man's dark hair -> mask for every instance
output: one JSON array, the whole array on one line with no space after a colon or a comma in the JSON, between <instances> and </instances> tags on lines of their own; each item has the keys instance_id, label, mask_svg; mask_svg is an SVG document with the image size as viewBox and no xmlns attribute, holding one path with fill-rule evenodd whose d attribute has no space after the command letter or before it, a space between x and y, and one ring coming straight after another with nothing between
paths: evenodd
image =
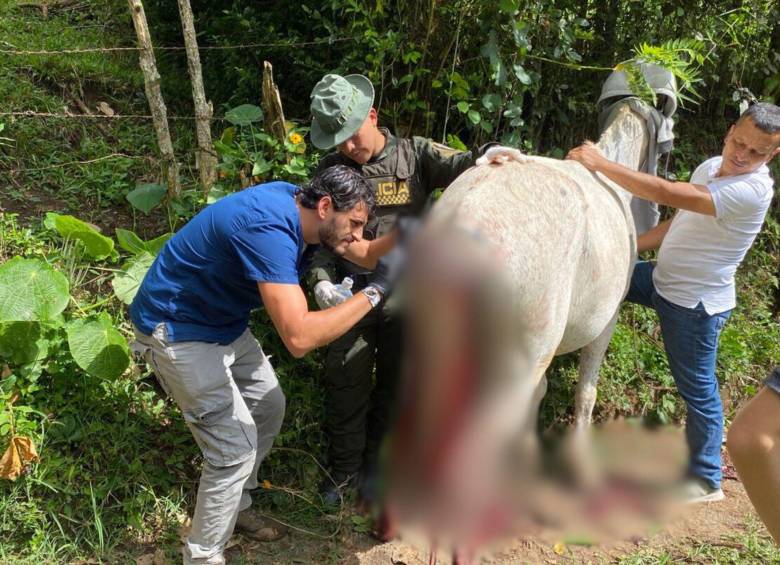
<instances>
[{"instance_id":1,"label":"man's dark hair","mask_svg":"<svg viewBox=\"0 0 780 565\"><path fill-rule=\"evenodd\" d=\"M363 201L367 206L369 214L373 213L375 205L375 196L371 185L353 168L343 165L334 165L318 171L309 183L300 187L297 194L299 201L304 208L315 209L322 198L329 195L336 211L348 211Z\"/></svg>"},{"instance_id":2,"label":"man's dark hair","mask_svg":"<svg viewBox=\"0 0 780 565\"><path fill-rule=\"evenodd\" d=\"M756 102L748 107L748 108L740 117L736 123L740 123L749 117L751 118L756 127L765 133L770 134L780 133L780 107L771 103L761 102Z\"/></svg>"}]
</instances>

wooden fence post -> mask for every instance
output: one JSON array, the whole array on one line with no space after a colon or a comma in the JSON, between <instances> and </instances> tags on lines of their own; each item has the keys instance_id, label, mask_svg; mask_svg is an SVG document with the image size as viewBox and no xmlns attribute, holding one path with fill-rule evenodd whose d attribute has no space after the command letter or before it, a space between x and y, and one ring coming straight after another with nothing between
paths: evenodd
<instances>
[{"instance_id":1,"label":"wooden fence post","mask_svg":"<svg viewBox=\"0 0 780 565\"><path fill-rule=\"evenodd\" d=\"M181 20L190 78L196 118L196 130L199 149L196 154L196 167L199 172L200 180L204 195L207 195L217 177L217 156L213 149L210 125L213 112L213 105L206 99L192 9L189 0L178 0L179 9Z\"/></svg>"},{"instance_id":2,"label":"wooden fence post","mask_svg":"<svg viewBox=\"0 0 780 565\"><path fill-rule=\"evenodd\" d=\"M273 70L270 62L264 61L263 77L262 84L262 106L264 114L265 129L273 135L283 143L285 142L287 132L281 100L278 89L273 80Z\"/></svg>"},{"instance_id":3,"label":"wooden fence post","mask_svg":"<svg viewBox=\"0 0 780 565\"><path fill-rule=\"evenodd\" d=\"M167 112L160 88L160 77L156 66L152 43L144 10L141 0L128 0L140 49L139 59L145 82L145 90L151 112L161 154L164 165L164 174L168 189L168 199L176 198L180 194L179 164L175 158L168 125Z\"/></svg>"}]
</instances>

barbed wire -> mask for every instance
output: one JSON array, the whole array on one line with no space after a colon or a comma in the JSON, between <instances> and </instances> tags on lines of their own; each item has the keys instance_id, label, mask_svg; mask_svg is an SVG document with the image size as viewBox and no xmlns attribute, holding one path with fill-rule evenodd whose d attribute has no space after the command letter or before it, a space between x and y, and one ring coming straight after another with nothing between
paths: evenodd
<instances>
[{"instance_id":1,"label":"barbed wire","mask_svg":"<svg viewBox=\"0 0 780 565\"><path fill-rule=\"evenodd\" d=\"M33 110L26 110L22 111L0 112L0 117L14 117L18 118L33 117L67 119L104 119L108 120L115 119L154 119L153 115L129 114L116 114L112 115L98 114L79 114L46 112L41 112ZM167 120L198 120L204 118L199 116L172 116L168 115ZM206 118L211 121L226 121L226 117L212 117Z\"/></svg>"},{"instance_id":2,"label":"barbed wire","mask_svg":"<svg viewBox=\"0 0 780 565\"><path fill-rule=\"evenodd\" d=\"M143 47L102 47L56 50L0 50L0 54L23 56L55 55L116 52L133 52L144 51ZM260 47L268 48L287 47L300 47L333 43L346 41L354 39L353 37L338 37L302 42L255 43L228 45L199 46L198 51L241 49ZM186 51L186 46L152 46L153 51Z\"/></svg>"}]
</instances>

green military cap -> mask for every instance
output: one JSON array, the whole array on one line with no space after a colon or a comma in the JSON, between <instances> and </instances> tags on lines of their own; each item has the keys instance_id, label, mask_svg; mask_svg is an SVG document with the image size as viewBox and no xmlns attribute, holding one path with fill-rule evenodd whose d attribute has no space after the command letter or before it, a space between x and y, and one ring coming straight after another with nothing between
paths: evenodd
<instances>
[{"instance_id":1,"label":"green military cap","mask_svg":"<svg viewBox=\"0 0 780 565\"><path fill-rule=\"evenodd\" d=\"M364 122L373 104L374 96L374 88L369 79L362 75L354 74L343 77L336 74L327 74L315 86L311 94L312 125L310 134L313 144L320 149L327 149L342 143L354 135Z\"/></svg>"}]
</instances>

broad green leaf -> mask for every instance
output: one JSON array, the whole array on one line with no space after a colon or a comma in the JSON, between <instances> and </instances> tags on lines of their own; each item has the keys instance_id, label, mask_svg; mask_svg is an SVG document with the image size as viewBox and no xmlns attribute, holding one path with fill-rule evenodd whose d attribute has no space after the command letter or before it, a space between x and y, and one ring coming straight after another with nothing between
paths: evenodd
<instances>
[{"instance_id":1,"label":"broad green leaf","mask_svg":"<svg viewBox=\"0 0 780 565\"><path fill-rule=\"evenodd\" d=\"M17 380L17 377L14 373L4 378L0 379L0 392L7 394L13 390ZM2 425L7 422L8 415L8 411L0 411L0 435L3 435Z\"/></svg>"},{"instance_id":2,"label":"broad green leaf","mask_svg":"<svg viewBox=\"0 0 780 565\"><path fill-rule=\"evenodd\" d=\"M261 108L257 106L249 104L243 104L228 111L225 115L225 119L234 125L245 126L263 119L263 113Z\"/></svg>"},{"instance_id":3,"label":"broad green leaf","mask_svg":"<svg viewBox=\"0 0 780 565\"><path fill-rule=\"evenodd\" d=\"M167 233L145 242L146 243L147 251L151 254L155 256L158 254L165 244L174 234L172 233Z\"/></svg>"},{"instance_id":4,"label":"broad green leaf","mask_svg":"<svg viewBox=\"0 0 780 565\"><path fill-rule=\"evenodd\" d=\"M254 162L252 172L252 176L262 175L266 173L271 170L272 164L267 161L263 158L260 158Z\"/></svg>"},{"instance_id":5,"label":"broad green leaf","mask_svg":"<svg viewBox=\"0 0 780 565\"><path fill-rule=\"evenodd\" d=\"M29 383L34 383L40 377L47 362L46 357L39 357L39 358L29 363L23 365L18 368L18 373L21 378ZM35 386L36 391L41 387ZM28 385L28 392L30 389ZM48 355L47 351L46 355Z\"/></svg>"},{"instance_id":6,"label":"broad green leaf","mask_svg":"<svg viewBox=\"0 0 780 565\"><path fill-rule=\"evenodd\" d=\"M139 254L146 251L146 244L138 235L131 231L120 228L116 228L116 236L120 247L129 252L135 254Z\"/></svg>"},{"instance_id":7,"label":"broad green leaf","mask_svg":"<svg viewBox=\"0 0 780 565\"><path fill-rule=\"evenodd\" d=\"M127 342L120 332L116 330L110 317L105 312L96 316L75 320L68 324L67 329L68 342L71 354L78 365L90 375L105 379L113 379L119 377L128 367L130 360Z\"/></svg>"},{"instance_id":8,"label":"broad green leaf","mask_svg":"<svg viewBox=\"0 0 780 565\"><path fill-rule=\"evenodd\" d=\"M231 193L232 192L223 187L218 185L214 185L209 192L207 198L207 205L212 204L218 201Z\"/></svg>"},{"instance_id":9,"label":"broad green leaf","mask_svg":"<svg viewBox=\"0 0 780 565\"><path fill-rule=\"evenodd\" d=\"M88 257L99 260L114 255L114 241L110 238L103 235L93 226L70 215L61 215L50 211L46 216L44 223L47 227L52 227L65 239L81 241L84 245L84 252Z\"/></svg>"},{"instance_id":10,"label":"broad green leaf","mask_svg":"<svg viewBox=\"0 0 780 565\"><path fill-rule=\"evenodd\" d=\"M470 110L468 113L468 117L471 122L476 125L477 124L481 121L481 115L475 110Z\"/></svg>"},{"instance_id":11,"label":"broad green leaf","mask_svg":"<svg viewBox=\"0 0 780 565\"><path fill-rule=\"evenodd\" d=\"M43 321L51 318L62 312L69 302L69 284L66 277L41 260L15 257L0 266L0 322L25 321Z\"/></svg>"},{"instance_id":12,"label":"broad green leaf","mask_svg":"<svg viewBox=\"0 0 780 565\"><path fill-rule=\"evenodd\" d=\"M14 365L21 365L45 358L48 354L48 342L43 335L43 329L40 323L31 321L24 322L9 322L0 324L0 358L9 359Z\"/></svg>"},{"instance_id":13,"label":"broad green leaf","mask_svg":"<svg viewBox=\"0 0 780 565\"><path fill-rule=\"evenodd\" d=\"M137 188L127 194L126 198L131 204L135 208L147 214L158 204L163 200L167 192L166 187L160 184L149 183L137 185Z\"/></svg>"},{"instance_id":14,"label":"broad green leaf","mask_svg":"<svg viewBox=\"0 0 780 565\"><path fill-rule=\"evenodd\" d=\"M482 106L490 112L496 111L501 105L501 97L497 94L491 93L483 96L482 99Z\"/></svg>"},{"instance_id":15,"label":"broad green leaf","mask_svg":"<svg viewBox=\"0 0 780 565\"><path fill-rule=\"evenodd\" d=\"M522 84L527 85L531 84L532 80L531 76L526 72L522 65L516 64L512 67L515 75Z\"/></svg>"},{"instance_id":16,"label":"broad green leaf","mask_svg":"<svg viewBox=\"0 0 780 565\"><path fill-rule=\"evenodd\" d=\"M149 253L156 256L160 250L173 234L169 233L164 234L154 239L147 241L142 240L137 234L129 230L117 228L116 233L119 244L125 250L136 255L144 253Z\"/></svg>"},{"instance_id":17,"label":"broad green leaf","mask_svg":"<svg viewBox=\"0 0 780 565\"><path fill-rule=\"evenodd\" d=\"M467 151L468 149L459 137L455 134L447 134L446 145L455 149L462 151Z\"/></svg>"},{"instance_id":18,"label":"broad green leaf","mask_svg":"<svg viewBox=\"0 0 780 565\"><path fill-rule=\"evenodd\" d=\"M515 25L513 32L513 38L516 46L520 49L527 50L531 47L527 37L527 31L528 29L525 23L521 21L517 21Z\"/></svg>"},{"instance_id":19,"label":"broad green leaf","mask_svg":"<svg viewBox=\"0 0 780 565\"><path fill-rule=\"evenodd\" d=\"M52 212L48 212L44 219L43 224L45 228L53 231L57 231L55 223L55 219L58 214Z\"/></svg>"},{"instance_id":20,"label":"broad green leaf","mask_svg":"<svg viewBox=\"0 0 780 565\"><path fill-rule=\"evenodd\" d=\"M512 118L520 117L523 111L522 102L515 99L510 103L506 109L503 114L505 117Z\"/></svg>"},{"instance_id":21,"label":"broad green leaf","mask_svg":"<svg viewBox=\"0 0 780 565\"><path fill-rule=\"evenodd\" d=\"M492 71L492 77L496 86L502 86L506 83L507 77L506 68L500 55L497 37L495 30L489 31L489 39L487 44L483 45L480 51L481 55L489 58Z\"/></svg>"},{"instance_id":22,"label":"broad green leaf","mask_svg":"<svg viewBox=\"0 0 780 565\"><path fill-rule=\"evenodd\" d=\"M132 301L146 273L154 261L154 256L149 253L144 251L129 261L122 270L115 275L111 283L115 294L122 302L129 305Z\"/></svg>"},{"instance_id":23,"label":"broad green leaf","mask_svg":"<svg viewBox=\"0 0 780 565\"><path fill-rule=\"evenodd\" d=\"M232 144L235 136L235 128L231 127L227 127L223 132L220 138L220 141L225 144L228 145Z\"/></svg>"},{"instance_id":24,"label":"broad green leaf","mask_svg":"<svg viewBox=\"0 0 780 565\"><path fill-rule=\"evenodd\" d=\"M459 111L464 114L468 112L469 110L469 104L465 101L459 101L456 106Z\"/></svg>"}]
</instances>

